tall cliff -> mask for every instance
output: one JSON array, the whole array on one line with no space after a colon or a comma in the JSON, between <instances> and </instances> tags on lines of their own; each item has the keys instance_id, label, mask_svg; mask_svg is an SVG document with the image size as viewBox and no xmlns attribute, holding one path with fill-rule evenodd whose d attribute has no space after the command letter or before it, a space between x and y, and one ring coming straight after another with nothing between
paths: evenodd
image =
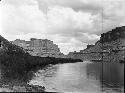
<instances>
[{"instance_id":1,"label":"tall cliff","mask_svg":"<svg viewBox=\"0 0 125 93\"><path fill-rule=\"evenodd\" d=\"M102 43L107 42L109 42L114 41L118 39L125 39L125 26L121 26L123 27L117 27L114 29L111 30L113 31L109 31L106 33L101 34L100 42L104 42Z\"/></svg>"},{"instance_id":2,"label":"tall cliff","mask_svg":"<svg viewBox=\"0 0 125 93\"><path fill-rule=\"evenodd\" d=\"M17 39L13 41L11 41L11 43L21 47L25 49L27 52L33 56L48 57L49 55L49 57L64 58L65 57L63 53L62 54L58 46L59 45L54 44L53 41L46 39L41 39L31 38L30 41L28 41Z\"/></svg>"},{"instance_id":3,"label":"tall cliff","mask_svg":"<svg viewBox=\"0 0 125 93\"><path fill-rule=\"evenodd\" d=\"M83 60L97 60L110 61L114 61L112 62L116 61L118 62L122 60L123 61L124 61L125 55L125 26L121 26L123 27L117 27L114 29L111 30L113 31L109 31L105 33L101 34L100 40L99 40L95 43L96 44L91 46L93 47L87 48L86 49L79 51L81 52L74 52L69 54L68 56L75 59L75 58L79 58Z\"/></svg>"}]
</instances>

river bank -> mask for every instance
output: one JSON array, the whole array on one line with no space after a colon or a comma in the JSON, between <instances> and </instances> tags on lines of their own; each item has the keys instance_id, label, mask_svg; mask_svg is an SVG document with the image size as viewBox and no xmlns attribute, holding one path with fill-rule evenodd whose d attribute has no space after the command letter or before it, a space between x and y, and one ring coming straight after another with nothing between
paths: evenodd
<instances>
[{"instance_id":1,"label":"river bank","mask_svg":"<svg viewBox=\"0 0 125 93\"><path fill-rule=\"evenodd\" d=\"M31 80L35 71L37 71L40 67L41 69L50 64L67 63L73 63L81 61L81 62L83 61L79 59L63 58L45 57L33 56L31 55L22 48L13 44L12 44L7 40L0 36L1 45L0 50L0 90L3 91L5 90L10 91L17 91L24 88L24 90L28 91L29 87L29 86L31 87L31 91L43 91L44 89L44 87L36 86L34 86L28 85L29 80ZM18 82L15 82L16 81Z\"/></svg>"},{"instance_id":2,"label":"river bank","mask_svg":"<svg viewBox=\"0 0 125 93\"><path fill-rule=\"evenodd\" d=\"M20 85L12 85L14 86L10 85L4 85L0 86L0 92L45 92L45 87L43 86L33 85L23 84L22 86Z\"/></svg>"},{"instance_id":3,"label":"river bank","mask_svg":"<svg viewBox=\"0 0 125 93\"><path fill-rule=\"evenodd\" d=\"M57 58L48 57L44 58L38 57L26 57L33 61L28 61L24 64L25 61L20 61L21 57L17 60L14 61L12 54L10 58L8 63L7 61L5 60L9 58L4 59L4 61L2 60L0 60L1 66L2 79L0 81L3 81L1 82L0 82L1 84L0 89L1 93L2 91L13 92L43 92L45 89L45 87L40 86L30 85L29 86L28 81L32 79L33 75L38 69L42 69L48 65L53 64L53 65L56 64L61 63L59 64L66 63L73 63L81 60L76 59L78 60L71 59Z\"/></svg>"}]
</instances>

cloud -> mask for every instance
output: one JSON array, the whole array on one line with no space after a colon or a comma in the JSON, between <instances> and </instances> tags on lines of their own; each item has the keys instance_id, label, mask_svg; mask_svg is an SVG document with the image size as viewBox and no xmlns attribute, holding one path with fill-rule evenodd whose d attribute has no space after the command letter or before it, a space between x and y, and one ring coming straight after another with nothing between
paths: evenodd
<instances>
[{"instance_id":1,"label":"cloud","mask_svg":"<svg viewBox=\"0 0 125 93\"><path fill-rule=\"evenodd\" d=\"M47 11L45 10L49 7L56 6L69 7L76 11L84 11L89 12L96 13L100 10L101 6L101 2L102 4L101 0L35 0L38 1L39 7L42 11Z\"/></svg>"},{"instance_id":2,"label":"cloud","mask_svg":"<svg viewBox=\"0 0 125 93\"><path fill-rule=\"evenodd\" d=\"M125 1L123 0L71 0L18 0L4 0L1 2L0 11L0 34L3 34L7 39L12 40L16 39L17 38L29 40L31 37L40 38L46 38L51 39L55 43L59 45L59 47L63 53L67 53L70 51L77 51L80 49L84 49L86 45L86 43L90 43L91 44L96 42L100 38L100 34L108 31L117 26L120 26L125 25ZM102 13L102 7L103 9L103 16Z\"/></svg>"},{"instance_id":3,"label":"cloud","mask_svg":"<svg viewBox=\"0 0 125 93\"><path fill-rule=\"evenodd\" d=\"M48 23L50 24L48 24L51 30L52 29L53 29L55 30L51 32L54 34L56 33L57 34L71 35L75 34L74 35L80 31L84 32L85 29L85 33L90 27L91 29L91 20L92 22L91 18L90 20L91 16L89 13L76 12L71 8L55 7L51 9L48 13ZM49 31L49 33L51 33L50 29Z\"/></svg>"},{"instance_id":4,"label":"cloud","mask_svg":"<svg viewBox=\"0 0 125 93\"><path fill-rule=\"evenodd\" d=\"M38 3L34 1L36 0L30 0L30 3L29 0L1 0L2 3L6 5L7 4L13 5L17 7L19 7L23 5L34 5L34 3Z\"/></svg>"},{"instance_id":5,"label":"cloud","mask_svg":"<svg viewBox=\"0 0 125 93\"><path fill-rule=\"evenodd\" d=\"M4 6L3 4L2 11L3 9L2 14L3 12L2 17L2 25L4 32L12 34L25 34L38 31L38 32L45 31L45 25L47 25L43 23L45 22L44 14L38 10L36 5L31 6L27 5L24 5L20 7L16 7L10 4L11 5Z\"/></svg>"}]
</instances>

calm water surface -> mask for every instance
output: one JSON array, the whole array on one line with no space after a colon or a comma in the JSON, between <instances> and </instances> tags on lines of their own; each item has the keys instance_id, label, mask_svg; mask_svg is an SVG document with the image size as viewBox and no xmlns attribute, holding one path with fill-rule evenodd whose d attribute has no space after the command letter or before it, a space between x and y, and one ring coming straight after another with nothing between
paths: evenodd
<instances>
[{"instance_id":1,"label":"calm water surface","mask_svg":"<svg viewBox=\"0 0 125 93\"><path fill-rule=\"evenodd\" d=\"M77 62L79 63L71 63L63 64L51 65L41 70L37 71L37 72L33 78L29 83L32 84L37 85L44 86L46 87L46 91L57 92L74 92L91 93L124 93L124 64L114 63L99 63L81 62L83 63Z\"/></svg>"}]
</instances>

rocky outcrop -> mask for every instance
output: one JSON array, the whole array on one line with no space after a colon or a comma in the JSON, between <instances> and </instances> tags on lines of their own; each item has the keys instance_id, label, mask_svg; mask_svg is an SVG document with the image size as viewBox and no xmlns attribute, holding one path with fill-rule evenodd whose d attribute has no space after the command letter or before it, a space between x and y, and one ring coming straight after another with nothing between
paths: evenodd
<instances>
[{"instance_id":1,"label":"rocky outcrop","mask_svg":"<svg viewBox=\"0 0 125 93\"><path fill-rule=\"evenodd\" d=\"M21 47L27 51L27 52L33 56L48 57L48 56L51 57L64 58L65 57L63 53L61 53L59 47L58 49L58 45L54 44L53 41L46 39L41 39L31 38L30 41L28 41L17 39L13 41L11 41L11 43Z\"/></svg>"},{"instance_id":2,"label":"rocky outcrop","mask_svg":"<svg viewBox=\"0 0 125 93\"><path fill-rule=\"evenodd\" d=\"M100 40L99 40L94 44L96 45L91 45L91 47L87 47L86 49L82 50L79 52L75 52L69 53L68 57L72 58L76 59L74 58L78 58L84 60L88 60L103 61L109 61L107 62L111 61L110 62L114 61L112 62L117 61L115 62L124 61L125 59L124 60L125 56L125 26L121 27L117 27L111 31L110 31L106 33L101 34Z\"/></svg>"},{"instance_id":3,"label":"rocky outcrop","mask_svg":"<svg viewBox=\"0 0 125 93\"><path fill-rule=\"evenodd\" d=\"M113 31L109 31L106 33L101 34L101 38L100 38L99 42L105 43L106 42L116 41L118 39L125 39L125 26L121 26L123 27L117 27L114 29L111 30Z\"/></svg>"},{"instance_id":4,"label":"rocky outcrop","mask_svg":"<svg viewBox=\"0 0 125 93\"><path fill-rule=\"evenodd\" d=\"M16 53L24 53L25 55L26 51L24 49L18 46L12 44L7 40L0 35L0 54L5 53L11 54Z\"/></svg>"}]
</instances>

